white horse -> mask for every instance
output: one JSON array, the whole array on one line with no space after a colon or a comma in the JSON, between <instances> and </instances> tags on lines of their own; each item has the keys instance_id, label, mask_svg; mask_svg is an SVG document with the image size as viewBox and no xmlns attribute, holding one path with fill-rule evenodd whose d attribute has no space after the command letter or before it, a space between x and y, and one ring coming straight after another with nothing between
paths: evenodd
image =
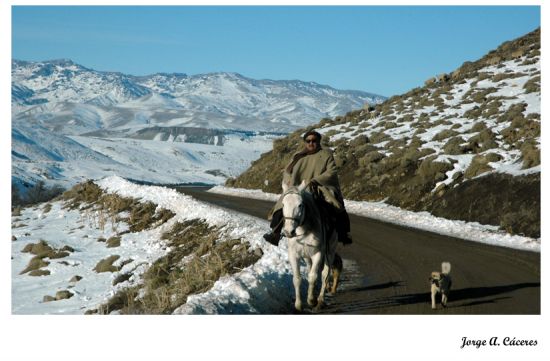
<instances>
[{"instance_id":1,"label":"white horse","mask_svg":"<svg viewBox=\"0 0 550 361\"><path fill-rule=\"evenodd\" d=\"M320 213L311 193L306 191L307 184L303 182L299 187L290 187L283 182L283 194L282 199L284 223L282 233L288 238L288 254L293 273L293 282L296 296L295 307L298 311L302 311L302 302L300 292L301 277L299 264L300 258L304 259L308 268L308 285L307 304L321 308L324 302L324 295L328 280L330 269L335 257L337 243L336 232L333 231L325 237ZM316 300L314 294L314 288L318 278L319 268L323 263L320 292Z\"/></svg>"}]
</instances>

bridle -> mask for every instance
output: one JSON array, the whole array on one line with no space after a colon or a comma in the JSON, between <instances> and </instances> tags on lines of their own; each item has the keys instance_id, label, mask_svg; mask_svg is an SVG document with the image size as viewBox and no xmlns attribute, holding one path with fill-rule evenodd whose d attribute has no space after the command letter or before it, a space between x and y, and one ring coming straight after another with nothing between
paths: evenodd
<instances>
[{"instance_id":1,"label":"bridle","mask_svg":"<svg viewBox=\"0 0 550 361\"><path fill-rule=\"evenodd\" d=\"M286 220L292 220L298 223L297 227L298 227L302 226L305 220L305 212L302 212L300 217L287 217L283 215L283 219ZM284 193L283 194L282 199L287 196L287 195L292 194L300 195L301 197L301 192L294 190L296 189L291 189Z\"/></svg>"}]
</instances>

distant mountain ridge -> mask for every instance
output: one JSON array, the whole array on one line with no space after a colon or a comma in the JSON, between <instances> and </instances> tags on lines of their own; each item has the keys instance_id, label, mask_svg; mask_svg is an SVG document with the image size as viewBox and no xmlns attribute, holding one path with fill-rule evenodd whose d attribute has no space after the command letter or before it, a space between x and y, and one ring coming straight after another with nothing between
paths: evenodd
<instances>
[{"instance_id":1,"label":"distant mountain ridge","mask_svg":"<svg viewBox=\"0 0 550 361\"><path fill-rule=\"evenodd\" d=\"M382 102L386 97L361 91L339 90L312 82L304 82L296 80L255 80L236 73L221 72L189 76L183 73L161 73L145 76L136 76L115 72L103 72L90 69L66 59L38 62L12 60L12 110L16 116L30 122L40 122L48 128L74 135L97 130L122 127L135 130L150 126L188 126L208 128L254 130L288 132L328 116L335 116L368 103L375 104ZM48 122L43 122L44 117L48 117Z\"/></svg>"},{"instance_id":2,"label":"distant mountain ridge","mask_svg":"<svg viewBox=\"0 0 550 361\"><path fill-rule=\"evenodd\" d=\"M183 73L161 73L145 76L136 76L115 72L96 71L66 59L49 61L37 62L12 60L12 182L22 191L39 181L70 186L82 180L113 174L143 182L158 183L221 183L228 177L237 175L262 153L270 149L273 139L305 125L313 123L326 116L339 114L368 103L374 104L386 98L372 94L358 91L343 91L311 82L262 80L254 80L235 73L215 73L190 76Z\"/></svg>"}]
</instances>

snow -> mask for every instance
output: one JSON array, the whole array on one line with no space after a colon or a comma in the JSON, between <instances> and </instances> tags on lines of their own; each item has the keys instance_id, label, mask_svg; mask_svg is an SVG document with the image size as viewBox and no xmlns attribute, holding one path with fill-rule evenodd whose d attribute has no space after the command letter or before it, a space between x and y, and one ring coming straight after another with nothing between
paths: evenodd
<instances>
[{"instance_id":1,"label":"snow","mask_svg":"<svg viewBox=\"0 0 550 361\"><path fill-rule=\"evenodd\" d=\"M12 175L22 180L32 181L42 174L47 186L58 184L68 187L86 179L98 179L108 175L119 175L129 179L159 184L198 183L217 184L224 182L227 177L234 177L245 170L263 153L271 149L273 140L271 135L251 135L246 137L238 133L224 135L224 146L173 141L146 140L123 138L104 138L84 136L67 136L59 135L42 128L19 124L12 132L12 150L23 157L14 158L12 166Z\"/></svg>"},{"instance_id":2,"label":"snow","mask_svg":"<svg viewBox=\"0 0 550 361\"><path fill-rule=\"evenodd\" d=\"M412 115L412 121L400 122L396 128L385 129L386 116L379 116L373 119L364 119L358 124L347 123L334 125L328 125L317 130L323 135L336 130L337 134L329 136L332 142L344 138L351 142L354 138L365 135L370 139L373 133L382 132L394 139L412 138L417 130L417 126L423 123L419 118L423 114L432 125L417 135L423 143L420 148L432 148L439 161L453 159L460 160L453 171L447 173L447 179L437 184L434 191L440 183L449 184L453 181L451 177L456 172L465 170L470 166L473 156L457 157L445 154L443 147L450 138L433 141L434 136L444 130L453 130L459 132L465 143L479 132L471 131L475 123L482 122L496 135L497 148L490 149L485 153L497 153L502 157L501 161L490 163L492 169L488 172L497 172L510 174L515 176L540 172L540 166L522 170L521 151L510 149L500 133L511 124L510 120L498 123L496 118L513 105L524 104L526 108L523 114L541 114L541 92L535 92L527 93L523 86L530 80L540 76L540 57L533 57L534 64L521 65L527 58L523 58L504 62L498 66L486 66L480 70L479 74L486 73L488 77L480 81L478 78L468 79L463 83L451 83L451 89L447 92L453 98L441 97L445 106L443 111L438 114L430 115L437 109L434 105L417 106L415 110L412 99L404 102L404 109L398 110L394 107L394 112L387 113L398 118L406 114ZM501 105L498 113L487 118L482 116L470 119L466 116L466 112L480 105L475 102L466 103L464 96L469 91L480 91L494 87L495 91L487 95L487 98L503 96L508 97L500 100ZM389 151L384 148L389 141L384 141L375 144L381 153L388 155ZM518 77L505 78L494 82L494 76L502 76L507 74ZM437 89L428 89L430 95L424 95L427 100ZM540 137L536 137L534 141L540 144ZM445 120L447 122L433 124Z\"/></svg>"},{"instance_id":3,"label":"snow","mask_svg":"<svg viewBox=\"0 0 550 361\"><path fill-rule=\"evenodd\" d=\"M532 238L509 234L499 230L497 226L485 225L474 222L468 222L456 220L450 220L434 216L427 212L415 212L406 210L380 202L373 202L345 200L346 208L349 213L408 227L415 228L461 239L493 245L535 252L540 252L541 240ZM258 190L253 190L215 186L209 192L264 200L277 201L280 195L269 193L264 193Z\"/></svg>"},{"instance_id":4,"label":"snow","mask_svg":"<svg viewBox=\"0 0 550 361\"><path fill-rule=\"evenodd\" d=\"M222 236L219 242L229 239L241 239L250 243L252 248L261 248L263 256L254 264L233 275L221 277L207 292L190 296L185 304L175 310L173 314L270 314L291 312L293 295L292 276L287 257L287 244L284 237L277 248L265 242L261 236L269 230L268 221L207 204L169 188L138 185L116 176L110 176L95 182L107 192L155 203L161 208L171 210L176 215L162 226L144 231L121 234L121 246L107 249L105 243L96 241L101 237L106 239L128 228L127 224L120 222L112 223L101 214L93 211L62 209L62 202L53 202L50 212L45 212L43 206L23 209L21 216L12 217L12 234L18 239L12 242L12 314L81 314L104 303L120 289L140 283L140 275L157 259L170 251L160 236L178 222L195 219L202 219L212 226L220 227ZM492 226L442 219L423 212L410 212L379 202L357 202L348 200L345 205L350 213L384 221L477 242L535 252L540 252L540 239L509 235ZM51 275L36 277L21 273L33 255L20 252L28 243L37 243L41 238L57 249L67 245L75 249L68 257L50 260L50 264L43 268L50 271ZM265 200L276 201L279 195L253 190L237 189L215 186L211 192ZM93 269L98 261L115 254L120 256L115 265L131 259L120 271L112 273L96 273ZM50 302L41 302L45 295L52 295L61 290L68 290L75 295L68 299ZM130 271L134 274L129 280L113 286L113 280L119 275ZM78 282L68 282L75 274L84 277Z\"/></svg>"},{"instance_id":5,"label":"snow","mask_svg":"<svg viewBox=\"0 0 550 361\"><path fill-rule=\"evenodd\" d=\"M108 300L119 289L139 282L139 275L154 261L169 251L160 236L172 227L175 222L199 218L211 225L221 227L225 239L241 238L263 251L263 257L258 262L239 273L222 278L206 293L189 297L187 304L174 312L184 314L255 313L271 313L290 312L292 304L292 280L287 258L286 240L282 240L280 247L273 247L263 240L262 235L269 230L267 221L212 206L167 188L137 185L115 176L111 176L96 182L105 191L156 203L161 208L169 209L177 215L159 227L141 232L128 233L121 235L121 246L114 248L107 248L104 243L96 241L100 237L108 238L116 233L113 226L119 231L126 230L127 224L106 224L101 230L98 226L100 215L78 210L62 209L62 202L54 202L51 210L46 213L39 207L23 209L21 216L12 218L13 226L12 233L18 240L12 242L12 314L81 314ZM20 273L33 255L20 252L28 243L37 243L39 239L43 239L56 249L68 245L76 250L67 257L51 261L48 266L43 268L52 272L47 276L35 277ZM129 259L133 261L124 266L121 271L113 273L97 273L92 270L98 261L114 254L121 256L114 265ZM41 302L45 295L55 296L56 291L68 289L74 296L69 299L51 302ZM112 283L116 276L134 269L134 277L113 287ZM84 278L73 284L68 282L75 274ZM64 261L69 265L59 263Z\"/></svg>"}]
</instances>

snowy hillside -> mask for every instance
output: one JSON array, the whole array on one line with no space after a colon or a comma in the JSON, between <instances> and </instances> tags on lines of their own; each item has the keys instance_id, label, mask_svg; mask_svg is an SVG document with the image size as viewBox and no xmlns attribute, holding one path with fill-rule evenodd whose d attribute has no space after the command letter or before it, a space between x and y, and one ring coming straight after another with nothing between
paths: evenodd
<instances>
[{"instance_id":1,"label":"snowy hillside","mask_svg":"<svg viewBox=\"0 0 550 361\"><path fill-rule=\"evenodd\" d=\"M96 179L109 175L118 175L138 181L163 184L199 183L216 184L223 183L227 177L237 176L264 152L270 150L273 139L272 135L233 133L223 135L223 146L175 141L163 141L122 138L103 138L87 136L62 136L38 126L28 126L15 121L12 131L12 182L21 186L22 182L33 184L40 180L51 186L57 183L67 188L87 179Z\"/></svg>"},{"instance_id":2,"label":"snowy hillside","mask_svg":"<svg viewBox=\"0 0 550 361\"><path fill-rule=\"evenodd\" d=\"M292 287L291 272L286 259L286 247L272 247L260 237L268 228L267 221L213 207L167 188L135 185L118 177L110 177L97 182L105 194L138 199L140 203L153 202L153 213L158 213L162 209L172 212L164 223L160 222L152 224L145 229L133 229L132 216L128 217L127 212L115 213L115 217L105 216L107 211L98 206L98 196L71 208L72 198L24 209L20 215L12 217L12 275L12 314L83 314L94 310L113 299L117 292L135 286L143 285L146 271L157 261L175 249L164 235L179 224L199 219L205 220L208 226L220 228L217 244L238 240L260 255L259 260L235 274L222 277L215 284L213 290L217 296L199 304L193 303L191 295L186 305L179 304L175 313L261 313L288 312L291 308ZM105 268L102 260L111 260ZM106 199L112 203L113 197ZM189 264L191 255L186 258ZM87 191L81 188L80 193Z\"/></svg>"},{"instance_id":3,"label":"snowy hillside","mask_svg":"<svg viewBox=\"0 0 550 361\"><path fill-rule=\"evenodd\" d=\"M541 64L540 45L540 28L520 38L506 42L477 61L468 61L452 72L427 79L424 85L401 95L394 96L383 103L367 109L358 109L341 116L324 120L306 129L317 129L323 135L324 146L333 148L343 193L346 198L357 200L384 201L391 205L417 211L428 211L438 216L499 226L511 233L540 237ZM281 181L281 170L290 160L291 154L301 146L301 135L305 132L301 129L274 143L274 150L264 155L239 177L228 181L227 185L278 193Z\"/></svg>"},{"instance_id":4,"label":"snowy hillside","mask_svg":"<svg viewBox=\"0 0 550 361\"><path fill-rule=\"evenodd\" d=\"M15 117L29 123L38 123L66 134L80 134L101 129L123 129L134 131L150 125L167 126L188 126L212 128L287 132L329 116L334 116L362 106L366 103L374 104L383 101L384 97L360 91L344 91L311 82L291 81L256 80L234 73L217 73L189 76L182 74L159 74L138 77L124 74L91 70L67 60L32 62L12 60L12 109Z\"/></svg>"},{"instance_id":5,"label":"snowy hillside","mask_svg":"<svg viewBox=\"0 0 550 361\"><path fill-rule=\"evenodd\" d=\"M233 73L216 73L192 76L181 74L159 74L138 77L119 73L94 71L67 59L42 62L12 61L12 181L24 193L27 186L43 181L49 186L56 184L71 186L84 179L116 174L131 179L154 183L187 183L191 182L220 183L239 174L264 152L268 151L274 138L327 116L333 116L368 103L382 102L383 97L359 91L342 91L311 82L255 80Z\"/></svg>"}]
</instances>

